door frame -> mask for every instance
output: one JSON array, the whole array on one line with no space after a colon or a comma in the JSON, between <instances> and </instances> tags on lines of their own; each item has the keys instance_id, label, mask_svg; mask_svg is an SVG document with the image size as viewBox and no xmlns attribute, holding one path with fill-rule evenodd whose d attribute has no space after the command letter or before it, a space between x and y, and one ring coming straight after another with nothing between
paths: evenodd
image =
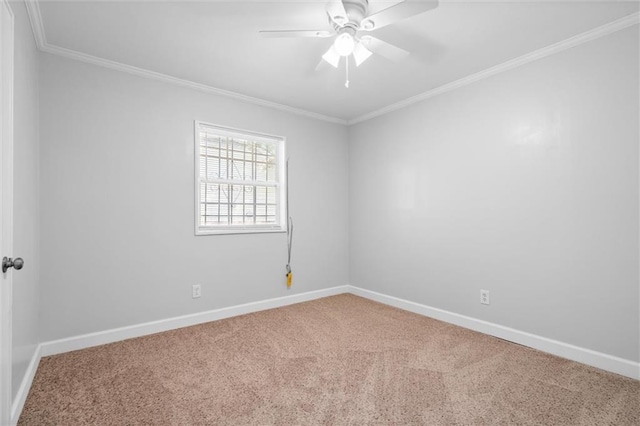
<instances>
[{"instance_id":1,"label":"door frame","mask_svg":"<svg viewBox=\"0 0 640 426\"><path fill-rule=\"evenodd\" d=\"M0 0L0 141L0 186L2 193L0 200L0 222L1 226L0 237L0 257L13 257L13 130L14 50L14 14L7 0ZM11 359L12 353L12 277L13 271L11 267L0 279L0 425L10 425L12 420L12 383L11 379L12 365Z\"/></svg>"}]
</instances>

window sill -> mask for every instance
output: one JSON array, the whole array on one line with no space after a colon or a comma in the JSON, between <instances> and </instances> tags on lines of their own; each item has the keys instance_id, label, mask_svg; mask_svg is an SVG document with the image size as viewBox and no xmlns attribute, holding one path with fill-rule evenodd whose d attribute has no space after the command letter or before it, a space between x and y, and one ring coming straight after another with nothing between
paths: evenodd
<instances>
[{"instance_id":1,"label":"window sill","mask_svg":"<svg viewBox=\"0 0 640 426\"><path fill-rule=\"evenodd\" d=\"M285 233L287 229L279 228L227 228L223 229L198 229L194 232L196 236L219 235L248 234L276 233Z\"/></svg>"}]
</instances>

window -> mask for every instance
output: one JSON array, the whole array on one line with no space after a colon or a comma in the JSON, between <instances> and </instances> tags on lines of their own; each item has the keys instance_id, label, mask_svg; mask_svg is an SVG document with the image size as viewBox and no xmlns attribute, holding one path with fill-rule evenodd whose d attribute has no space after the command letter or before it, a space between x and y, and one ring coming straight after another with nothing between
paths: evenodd
<instances>
[{"instance_id":1,"label":"window","mask_svg":"<svg viewBox=\"0 0 640 426\"><path fill-rule=\"evenodd\" d=\"M286 207L284 202L286 191L285 185L284 138L227 128L196 121L195 126L196 186L196 235L266 232L285 232Z\"/></svg>"}]
</instances>

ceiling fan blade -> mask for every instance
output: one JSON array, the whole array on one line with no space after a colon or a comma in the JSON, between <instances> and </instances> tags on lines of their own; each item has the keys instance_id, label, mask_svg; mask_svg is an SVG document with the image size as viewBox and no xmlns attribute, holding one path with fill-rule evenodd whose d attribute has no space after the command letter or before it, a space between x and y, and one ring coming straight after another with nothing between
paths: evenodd
<instances>
[{"instance_id":1,"label":"ceiling fan blade","mask_svg":"<svg viewBox=\"0 0 640 426\"><path fill-rule=\"evenodd\" d=\"M361 43L369 50L374 53L384 57L390 61L397 62L409 56L410 52L371 36L365 36L361 38Z\"/></svg>"},{"instance_id":2,"label":"ceiling fan blade","mask_svg":"<svg viewBox=\"0 0 640 426\"><path fill-rule=\"evenodd\" d=\"M322 38L330 37L335 33L325 30L277 30L273 31L259 31L260 35L265 38L289 38L294 37L299 38L299 37Z\"/></svg>"},{"instance_id":3,"label":"ceiling fan blade","mask_svg":"<svg viewBox=\"0 0 640 426\"><path fill-rule=\"evenodd\" d=\"M348 15L344 6L343 2L340 0L331 0L327 5L327 13L330 20L340 27L341 27L348 22Z\"/></svg>"},{"instance_id":4,"label":"ceiling fan blade","mask_svg":"<svg viewBox=\"0 0 640 426\"><path fill-rule=\"evenodd\" d=\"M369 16L362 21L361 30L370 31L386 26L410 17L436 8L439 4L437 0L406 0L399 3L374 14Z\"/></svg>"}]
</instances>

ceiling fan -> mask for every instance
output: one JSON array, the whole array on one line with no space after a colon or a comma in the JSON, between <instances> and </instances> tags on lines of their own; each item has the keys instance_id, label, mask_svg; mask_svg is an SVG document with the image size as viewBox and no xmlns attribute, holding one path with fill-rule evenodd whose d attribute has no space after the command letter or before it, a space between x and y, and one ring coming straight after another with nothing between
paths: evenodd
<instances>
[{"instance_id":1,"label":"ceiling fan","mask_svg":"<svg viewBox=\"0 0 640 426\"><path fill-rule=\"evenodd\" d=\"M348 57L353 54L355 65L359 66L374 53L393 61L398 61L408 56L409 52L372 36L367 33L435 8L439 5L437 0L405 0L376 13L369 14L369 0L333 0L327 6L327 13L332 30L305 30L259 31L263 37L291 37L334 38L333 43L322 57L322 59L337 69L341 57ZM348 73L348 59L346 63Z\"/></svg>"}]
</instances>

